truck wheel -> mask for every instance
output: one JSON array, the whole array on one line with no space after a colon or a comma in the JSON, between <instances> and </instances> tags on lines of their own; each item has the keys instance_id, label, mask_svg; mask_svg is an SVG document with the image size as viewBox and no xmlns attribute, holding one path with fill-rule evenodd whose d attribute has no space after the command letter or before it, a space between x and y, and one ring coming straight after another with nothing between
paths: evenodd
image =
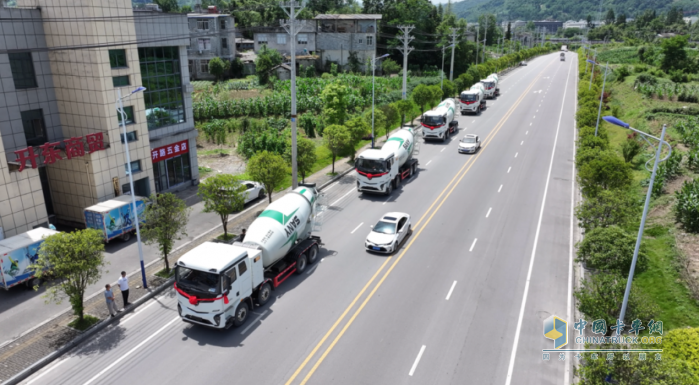
<instances>
[{"instance_id":1,"label":"truck wheel","mask_svg":"<svg viewBox=\"0 0 699 385\"><path fill-rule=\"evenodd\" d=\"M395 186L393 186L397 189L400 185L401 181L401 177L399 174L395 179Z\"/></svg>"},{"instance_id":2,"label":"truck wheel","mask_svg":"<svg viewBox=\"0 0 699 385\"><path fill-rule=\"evenodd\" d=\"M391 195L391 194L393 190L393 181L391 180L388 184L386 188L386 192L385 195Z\"/></svg>"},{"instance_id":3,"label":"truck wheel","mask_svg":"<svg viewBox=\"0 0 699 385\"><path fill-rule=\"evenodd\" d=\"M130 240L131 234L130 232L126 232L128 233L124 233L121 237L121 240L124 242L126 242Z\"/></svg>"},{"instance_id":4,"label":"truck wheel","mask_svg":"<svg viewBox=\"0 0 699 385\"><path fill-rule=\"evenodd\" d=\"M417 163L413 163L412 167L411 165L412 171L413 176L415 173L416 175L417 169Z\"/></svg>"},{"instance_id":5,"label":"truck wheel","mask_svg":"<svg viewBox=\"0 0 699 385\"><path fill-rule=\"evenodd\" d=\"M307 265L307 258L305 253L301 253L297 258L296 263L296 269L295 273L298 275L303 273L306 269Z\"/></svg>"},{"instance_id":6,"label":"truck wheel","mask_svg":"<svg viewBox=\"0 0 699 385\"><path fill-rule=\"evenodd\" d=\"M257 296L257 303L261 306L265 305L270 299L271 297L272 289L270 284L268 283L264 283L260 288L258 291Z\"/></svg>"},{"instance_id":7,"label":"truck wheel","mask_svg":"<svg viewBox=\"0 0 699 385\"><path fill-rule=\"evenodd\" d=\"M239 305L235 312L233 323L234 327L238 327L244 324L248 316L248 307L247 303L243 301Z\"/></svg>"},{"instance_id":8,"label":"truck wheel","mask_svg":"<svg viewBox=\"0 0 699 385\"><path fill-rule=\"evenodd\" d=\"M314 246L312 246L308 252L308 255L307 260L308 264L314 264L318 259L318 248L315 244Z\"/></svg>"},{"instance_id":9,"label":"truck wheel","mask_svg":"<svg viewBox=\"0 0 699 385\"><path fill-rule=\"evenodd\" d=\"M258 199L262 199L264 196L264 190L260 190L260 191L258 195Z\"/></svg>"}]
</instances>

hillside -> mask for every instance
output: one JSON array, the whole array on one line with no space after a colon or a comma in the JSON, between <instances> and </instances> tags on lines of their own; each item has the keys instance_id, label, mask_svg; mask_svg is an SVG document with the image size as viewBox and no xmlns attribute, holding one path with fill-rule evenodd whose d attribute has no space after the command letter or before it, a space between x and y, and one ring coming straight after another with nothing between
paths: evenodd
<instances>
[{"instance_id":1,"label":"hillside","mask_svg":"<svg viewBox=\"0 0 699 385\"><path fill-rule=\"evenodd\" d=\"M469 0L453 3L453 9L456 15L469 21L476 21L479 14L488 13L496 14L499 20L533 20L554 19L562 21L583 19L590 13L596 20L600 2L595 0ZM633 18L636 13L649 9L653 9L660 12L664 12L674 5L683 8L686 15L699 13L699 3L695 0L602 0L603 18L607 9L613 8L615 13L626 13L627 17Z\"/></svg>"}]
</instances>

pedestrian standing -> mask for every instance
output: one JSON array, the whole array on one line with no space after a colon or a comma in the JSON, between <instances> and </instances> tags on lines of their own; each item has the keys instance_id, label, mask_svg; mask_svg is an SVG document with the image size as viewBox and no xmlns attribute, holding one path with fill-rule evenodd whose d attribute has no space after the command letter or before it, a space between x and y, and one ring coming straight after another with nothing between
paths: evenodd
<instances>
[{"instance_id":1,"label":"pedestrian standing","mask_svg":"<svg viewBox=\"0 0 699 385\"><path fill-rule=\"evenodd\" d=\"M118 280L118 283L122 294L123 304L124 304L124 308L130 304L128 301L129 291L128 278L125 271L121 271L121 276Z\"/></svg>"},{"instance_id":2,"label":"pedestrian standing","mask_svg":"<svg viewBox=\"0 0 699 385\"><path fill-rule=\"evenodd\" d=\"M115 301L111 287L109 284L104 285L106 290L105 290L104 294L106 301L107 307L111 317L115 317L115 316L118 311L116 307Z\"/></svg>"},{"instance_id":3,"label":"pedestrian standing","mask_svg":"<svg viewBox=\"0 0 699 385\"><path fill-rule=\"evenodd\" d=\"M241 231L241 234L239 236L237 241L240 242L244 242L244 239L246 235L246 230L244 227Z\"/></svg>"}]
</instances>

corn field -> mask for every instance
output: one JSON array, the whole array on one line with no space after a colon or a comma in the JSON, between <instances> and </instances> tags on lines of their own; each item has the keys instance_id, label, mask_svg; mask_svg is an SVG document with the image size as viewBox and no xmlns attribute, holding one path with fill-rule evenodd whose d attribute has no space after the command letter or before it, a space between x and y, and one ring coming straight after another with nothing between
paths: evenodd
<instances>
[{"instance_id":1,"label":"corn field","mask_svg":"<svg viewBox=\"0 0 699 385\"><path fill-rule=\"evenodd\" d=\"M240 117L246 116L251 117L288 116L291 108L290 89L290 80L273 80L270 85L274 95L245 99L217 100L215 96L223 90L235 90L243 86L236 84L242 82L229 82L215 85L205 92L200 99L195 101L193 105L195 119L204 119ZM356 111L371 105L372 78L354 75L343 74L333 78L297 78L297 113L310 112L320 113L323 107L320 95L325 87L332 82L339 81L350 88L349 103L349 110ZM392 101L391 91L398 90L403 86L401 77L389 78L375 77L375 96L377 106Z\"/></svg>"},{"instance_id":2,"label":"corn field","mask_svg":"<svg viewBox=\"0 0 699 385\"><path fill-rule=\"evenodd\" d=\"M662 100L675 100L682 102L699 103L699 87L670 82L664 82L655 84L638 82L633 88L647 98L651 98L656 97Z\"/></svg>"}]
</instances>

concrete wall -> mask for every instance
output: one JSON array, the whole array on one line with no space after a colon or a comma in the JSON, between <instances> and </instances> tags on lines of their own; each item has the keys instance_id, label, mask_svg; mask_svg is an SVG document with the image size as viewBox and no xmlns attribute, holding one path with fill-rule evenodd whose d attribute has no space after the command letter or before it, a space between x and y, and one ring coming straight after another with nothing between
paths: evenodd
<instances>
[{"instance_id":1,"label":"concrete wall","mask_svg":"<svg viewBox=\"0 0 699 385\"><path fill-rule=\"evenodd\" d=\"M193 70L190 75L192 79L212 80L216 78L209 73L201 71L201 60L210 60L216 57L228 60L235 60L236 51L235 38L235 22L233 17L229 15L213 14L187 14L188 26L190 37L187 51L188 59L193 61ZM199 39L209 39L210 43L210 49L203 49L199 54ZM205 30L198 28L198 20L209 20L209 28ZM226 25L226 29L221 29L221 20L225 20ZM222 37L227 39L225 48L222 45Z\"/></svg>"},{"instance_id":2,"label":"concrete wall","mask_svg":"<svg viewBox=\"0 0 699 385\"><path fill-rule=\"evenodd\" d=\"M268 48L277 50L279 52L285 55L290 55L291 51L291 37L283 28L279 28L266 32L255 33L253 38L254 44L254 51L258 53L262 45L260 42L259 36L264 34L267 38L267 44ZM308 54L316 51L317 43L316 44L317 39L315 25L315 21L310 20L306 20L306 24L297 35L298 40L300 34L307 38L307 44L301 44L297 41L295 49L297 55L303 55L305 48ZM279 44L278 42L277 35L285 36L285 44Z\"/></svg>"},{"instance_id":3,"label":"concrete wall","mask_svg":"<svg viewBox=\"0 0 699 385\"><path fill-rule=\"evenodd\" d=\"M364 70L365 65L367 58L371 58L376 52L376 34L364 33L318 33L317 40L317 47L321 55L321 59L323 66L327 61L339 63L344 69L347 66L350 52L355 51L361 64L361 69ZM370 37L371 44L367 44Z\"/></svg>"}]
</instances>

